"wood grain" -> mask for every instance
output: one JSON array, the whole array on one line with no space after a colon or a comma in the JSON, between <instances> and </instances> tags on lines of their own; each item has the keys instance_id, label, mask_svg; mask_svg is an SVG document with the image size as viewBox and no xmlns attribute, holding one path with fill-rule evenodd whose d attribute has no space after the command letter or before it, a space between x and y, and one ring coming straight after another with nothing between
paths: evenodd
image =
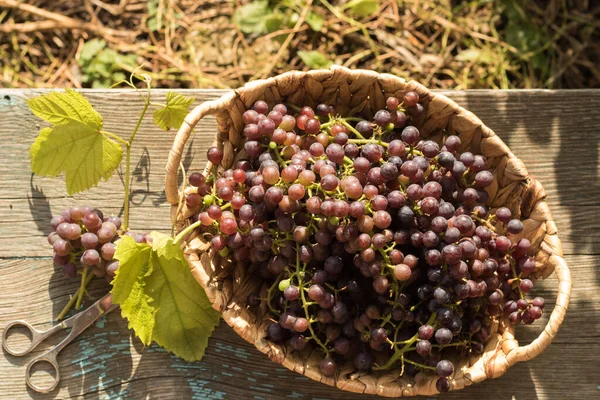
<instances>
[{"instance_id":1,"label":"wood grain","mask_svg":"<svg viewBox=\"0 0 600 400\"><path fill-rule=\"evenodd\" d=\"M448 399L494 398L513 399L593 398L599 396L600 308L596 299L600 281L600 234L596 226L600 208L596 199L600 190L600 169L598 161L600 148L600 91L472 91L444 93L475 113L501 136L545 187L574 278L571 307L555 341L545 353L530 362L512 367L505 376L442 397ZM365 396L351 395L313 382L272 363L223 324L217 329L202 363L186 363L153 346L144 349L128 332L126 322L115 312L89 330L59 356L63 380L58 391L49 395L39 395L27 389L24 382L25 365L29 358L19 359L4 353L0 356L0 398L118 398L279 399L286 398L323 399L361 399ZM27 109L24 99L41 91L0 90L0 134L3 140L0 150L0 247L0 326L15 318L24 318L38 327L48 327L78 283L68 281L52 266L45 237L51 215L70 205L88 203L115 215L121 212L122 184L118 175L81 196L67 197L63 180L31 176L27 150L37 134L39 121ZM148 119L143 125L133 152L136 170L133 188L132 229L142 231L170 231L169 209L164 196L164 166L174 133L159 131ZM84 93L104 117L106 130L125 136L131 132L141 105L139 97L133 92L91 90ZM203 155L215 132L214 119L201 121L185 161L186 170L203 167ZM521 328L518 337L525 343L533 339L543 324ZM186 94L196 96L198 102L219 96L223 92L215 90L192 90ZM555 278L551 278L539 286L539 294L553 300ZM99 280L92 285L91 296L97 299L107 288ZM155 101L162 101L166 91L156 90ZM22 337L10 338L21 344Z\"/></svg>"}]
</instances>

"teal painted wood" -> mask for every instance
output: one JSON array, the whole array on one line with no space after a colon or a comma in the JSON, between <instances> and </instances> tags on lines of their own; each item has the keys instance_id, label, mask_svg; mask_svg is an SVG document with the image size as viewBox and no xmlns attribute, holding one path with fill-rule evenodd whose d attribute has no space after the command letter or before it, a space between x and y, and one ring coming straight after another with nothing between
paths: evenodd
<instances>
[{"instance_id":1,"label":"teal painted wood","mask_svg":"<svg viewBox=\"0 0 600 400\"><path fill-rule=\"evenodd\" d=\"M600 138L600 90L576 91L471 91L446 93L479 116L503 138L545 187L574 277L572 302L564 324L555 341L546 352L534 360L512 367L504 377L440 397L444 399L475 399L594 398L599 396L600 306L595 297L600 284L600 234L597 228L599 181L598 157ZM202 362L188 364L154 345L144 348L132 335L116 311L99 321L58 356L64 380L56 393L42 396L28 390L24 382L25 359L17 359L4 353L0 355L0 399L52 398L133 399L142 398L221 399L363 399L367 396L345 393L310 380L273 363L223 324L217 328ZM37 134L37 121L26 108L24 98L41 91L0 90L0 136L4 140L0 149L0 318L0 326L17 317L26 319L39 327L48 327L79 283L66 280L51 264L51 251L45 240L50 215L69 205L90 203L114 214L120 211L121 187L117 177L88 193L71 198L65 196L64 183L60 180L31 177L27 155L29 146ZM161 132L149 122L142 125L140 146L134 150L134 162L138 164L132 220L134 229L169 231L168 207L163 196L164 164L174 134ZM130 92L93 90L85 93L104 117L108 129L124 135L131 130L136 121L130 117L142 106L136 94ZM214 120L208 118L198 128L190 156L192 169L202 167L203 154L215 131ZM519 339L528 342L536 336L542 323L519 330ZM187 91L200 101L217 97L222 91ZM540 294L553 300L555 279L541 284ZM102 281L92 283L90 297L97 298L108 289ZM166 91L155 91L156 100L160 100Z\"/></svg>"}]
</instances>

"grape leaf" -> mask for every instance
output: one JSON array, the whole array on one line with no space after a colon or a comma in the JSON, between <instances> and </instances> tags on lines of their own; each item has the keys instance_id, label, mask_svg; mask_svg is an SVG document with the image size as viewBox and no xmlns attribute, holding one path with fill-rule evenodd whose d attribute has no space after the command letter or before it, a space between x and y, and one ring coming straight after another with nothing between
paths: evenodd
<instances>
[{"instance_id":1,"label":"grape leaf","mask_svg":"<svg viewBox=\"0 0 600 400\"><path fill-rule=\"evenodd\" d=\"M195 280L183 255L180 245L169 236L156 232L151 232L152 245L136 243L132 237L125 236L118 242L115 257L119 262L119 268L113 282L113 301L121 306L122 316L128 319L129 328L133 329L146 346L153 341L187 361L196 361L202 358L210 336L220 318L219 313L213 309L204 291Z\"/></svg>"},{"instance_id":2,"label":"grape leaf","mask_svg":"<svg viewBox=\"0 0 600 400\"><path fill-rule=\"evenodd\" d=\"M297 53L298 55L304 63L306 65L311 68L329 68L332 63L326 56L321 53L317 51L298 51Z\"/></svg>"},{"instance_id":3,"label":"grape leaf","mask_svg":"<svg viewBox=\"0 0 600 400\"><path fill-rule=\"evenodd\" d=\"M189 108L195 99L192 97L187 97L174 92L168 92L166 96L166 106L156 110L153 114L155 124L160 128L166 131L173 127L177 129L180 127L189 111Z\"/></svg>"},{"instance_id":4,"label":"grape leaf","mask_svg":"<svg viewBox=\"0 0 600 400\"><path fill-rule=\"evenodd\" d=\"M64 125L74 121L84 124L95 130L100 130L102 127L103 120L100 114L94 110L92 106L85 97L75 90L69 89L64 92L51 92L47 94L27 99L28 105L34 114L54 125Z\"/></svg>"},{"instance_id":5,"label":"grape leaf","mask_svg":"<svg viewBox=\"0 0 600 400\"><path fill-rule=\"evenodd\" d=\"M42 129L30 149L31 169L35 174L54 177L62 172L66 173L66 180L67 190L70 195L83 191L97 184L101 178L109 179L122 160L123 152L121 146L98 131L80 122L73 121L67 124Z\"/></svg>"}]
</instances>

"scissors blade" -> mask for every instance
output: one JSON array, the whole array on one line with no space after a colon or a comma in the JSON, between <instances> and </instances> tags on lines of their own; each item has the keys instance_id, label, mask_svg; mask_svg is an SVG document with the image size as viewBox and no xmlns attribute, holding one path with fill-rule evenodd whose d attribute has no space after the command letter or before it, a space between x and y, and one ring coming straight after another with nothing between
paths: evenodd
<instances>
[{"instance_id":1,"label":"scissors blade","mask_svg":"<svg viewBox=\"0 0 600 400\"><path fill-rule=\"evenodd\" d=\"M67 345L84 331L92 324L104 315L105 315L119 307L118 305L112 303L112 294L109 293L97 301L87 309L71 317L67 320L63 321L62 326L66 328L72 327L71 332L52 350L57 354Z\"/></svg>"}]
</instances>

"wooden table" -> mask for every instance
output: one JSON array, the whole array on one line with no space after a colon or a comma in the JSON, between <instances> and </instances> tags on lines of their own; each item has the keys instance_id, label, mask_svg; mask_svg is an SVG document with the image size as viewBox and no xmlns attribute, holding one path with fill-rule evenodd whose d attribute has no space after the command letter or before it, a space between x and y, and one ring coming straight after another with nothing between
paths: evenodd
<instances>
[{"instance_id":1,"label":"wooden table","mask_svg":"<svg viewBox=\"0 0 600 400\"><path fill-rule=\"evenodd\" d=\"M600 204L600 90L558 91L529 90L525 91L469 91L444 93L476 114L502 137L545 187L573 277L574 284L569 311L558 335L547 351L532 361L516 365L505 376L440 397L447 399L535 399L600 399L600 302L596 291L600 289ZM62 352L59 358L63 379L58 390L43 396L28 389L24 380L25 366L30 357L16 358L4 352L0 355L0 399L41 398L92 398L303 399L361 399L367 396L349 394L312 381L273 363L223 324L215 331L203 362L192 363L184 362L154 345L145 349L129 330L116 311L92 327ZM78 285L77 280L67 280L51 261L51 249L46 240L51 216L66 207L77 204L93 204L111 214L119 214L122 202L122 184L118 176L81 195L67 197L63 180L31 176L28 149L38 132L40 122L27 108L25 98L41 92L36 90L0 90L0 295L0 326L15 318L23 318L41 328L48 327ZM164 193L164 166L174 133L160 131L146 118L134 150L135 179L131 225L134 230L170 232L169 210ZM138 96L132 92L87 90L85 94L104 117L106 129L125 136L132 130L142 105ZM215 131L214 119L207 119L201 123L186 159L186 167L198 170L202 165L206 148ZM537 291L552 303L556 292L556 279L552 277L537 287ZM543 327L542 323L519 328L518 339L530 342ZM199 102L219 96L223 92L216 90L187 91ZM108 289L99 281L92 284L91 295L96 299ZM165 92L156 90L155 97L163 100Z\"/></svg>"}]
</instances>

